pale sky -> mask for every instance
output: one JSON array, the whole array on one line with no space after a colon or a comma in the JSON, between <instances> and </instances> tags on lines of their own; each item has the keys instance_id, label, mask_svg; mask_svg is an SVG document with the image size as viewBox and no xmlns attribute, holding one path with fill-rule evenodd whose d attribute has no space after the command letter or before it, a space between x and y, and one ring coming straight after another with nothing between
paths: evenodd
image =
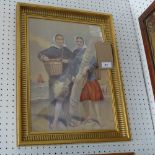
<instances>
[{"instance_id":1,"label":"pale sky","mask_svg":"<svg viewBox=\"0 0 155 155\"><path fill-rule=\"evenodd\" d=\"M29 44L30 56L31 80L36 81L37 78L40 73L43 75L44 80L48 81L48 76L44 68L43 64L38 58L38 53L43 50L50 47L53 43L53 36L57 33L59 33L63 35L65 39L65 43L69 49L73 51L75 47L75 42L74 40L75 36L80 36L84 38L86 45L88 44L89 40L89 39L94 32L99 34L98 35L102 34L99 26L83 24L74 23L68 22L64 22L49 20L33 18L29 18L28 22L28 26Z\"/></svg>"}]
</instances>

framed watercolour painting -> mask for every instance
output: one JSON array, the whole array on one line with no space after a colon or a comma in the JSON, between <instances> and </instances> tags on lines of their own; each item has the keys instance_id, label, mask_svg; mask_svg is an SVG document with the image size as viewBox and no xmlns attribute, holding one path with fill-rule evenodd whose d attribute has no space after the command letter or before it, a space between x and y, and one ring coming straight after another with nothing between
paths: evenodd
<instances>
[{"instance_id":1,"label":"framed watercolour painting","mask_svg":"<svg viewBox=\"0 0 155 155\"><path fill-rule=\"evenodd\" d=\"M18 145L46 144L96 142L103 141L121 141L130 140L130 136L129 131L123 91L116 47L114 36L114 32L112 19L112 15L108 14L104 14L61 8L22 3L18 3L17 6L17 123Z\"/></svg>"},{"instance_id":2,"label":"framed watercolour painting","mask_svg":"<svg viewBox=\"0 0 155 155\"><path fill-rule=\"evenodd\" d=\"M144 12L139 18L139 20L142 36L145 49L145 52L147 60L149 70L151 81L153 92L155 97L155 2L153 2Z\"/></svg>"}]
</instances>

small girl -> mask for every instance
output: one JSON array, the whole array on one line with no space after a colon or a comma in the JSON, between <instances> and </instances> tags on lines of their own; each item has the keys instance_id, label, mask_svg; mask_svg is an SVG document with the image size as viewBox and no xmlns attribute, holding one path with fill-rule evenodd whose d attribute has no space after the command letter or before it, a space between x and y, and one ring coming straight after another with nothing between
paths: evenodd
<instances>
[{"instance_id":1,"label":"small girl","mask_svg":"<svg viewBox=\"0 0 155 155\"><path fill-rule=\"evenodd\" d=\"M100 87L100 85L97 79L96 80L95 70L98 66L96 62L96 58L94 57L93 57L90 62L88 67L85 67L83 70L82 75L85 79L86 77L86 83L85 83L81 93L80 100L83 104L84 106L84 110L86 115L85 117L85 121L83 122L89 122L87 121L91 120L90 111L89 105L88 104L93 104L94 111L95 111L98 123L101 125L102 123L100 116L100 105L99 107L100 101L102 101L104 99L102 91ZM91 100L91 103L90 102Z\"/></svg>"}]
</instances>

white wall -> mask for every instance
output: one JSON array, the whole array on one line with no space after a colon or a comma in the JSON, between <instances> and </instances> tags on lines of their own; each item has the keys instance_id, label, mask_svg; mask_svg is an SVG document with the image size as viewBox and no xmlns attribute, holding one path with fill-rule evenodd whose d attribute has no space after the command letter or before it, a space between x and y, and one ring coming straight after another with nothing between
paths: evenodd
<instances>
[{"instance_id":1,"label":"white wall","mask_svg":"<svg viewBox=\"0 0 155 155\"><path fill-rule=\"evenodd\" d=\"M142 0L130 0L130 4L128 0L55 0L22 0L22 2L26 2L63 7L81 9L93 11L106 12L113 14L115 26L118 49L125 94L125 98L127 103L127 110L129 118L129 123L132 136L132 140L128 142L98 143L90 144L58 145L23 147L17 147L16 144L16 56L16 40L15 19L16 21L15 12L15 7L17 0L0 0L1 3L0 8L0 155L62 155L60 154L68 155L101 153L116 152L127 152L131 151L136 152L136 155L151 155L155 154L155 139L150 104L153 105L153 98L145 57L139 30L137 18L148 5L149 5L150 1ZM144 71L146 76L144 81Z\"/></svg>"}]
</instances>

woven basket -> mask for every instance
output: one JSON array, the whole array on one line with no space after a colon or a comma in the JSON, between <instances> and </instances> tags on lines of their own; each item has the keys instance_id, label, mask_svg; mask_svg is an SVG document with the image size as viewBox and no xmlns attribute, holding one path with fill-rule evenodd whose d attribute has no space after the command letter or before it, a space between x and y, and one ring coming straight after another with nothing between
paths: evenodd
<instances>
[{"instance_id":1,"label":"woven basket","mask_svg":"<svg viewBox=\"0 0 155 155\"><path fill-rule=\"evenodd\" d=\"M47 72L49 76L61 75L63 71L63 64L62 59L51 59L51 60L44 62L44 65Z\"/></svg>"}]
</instances>

